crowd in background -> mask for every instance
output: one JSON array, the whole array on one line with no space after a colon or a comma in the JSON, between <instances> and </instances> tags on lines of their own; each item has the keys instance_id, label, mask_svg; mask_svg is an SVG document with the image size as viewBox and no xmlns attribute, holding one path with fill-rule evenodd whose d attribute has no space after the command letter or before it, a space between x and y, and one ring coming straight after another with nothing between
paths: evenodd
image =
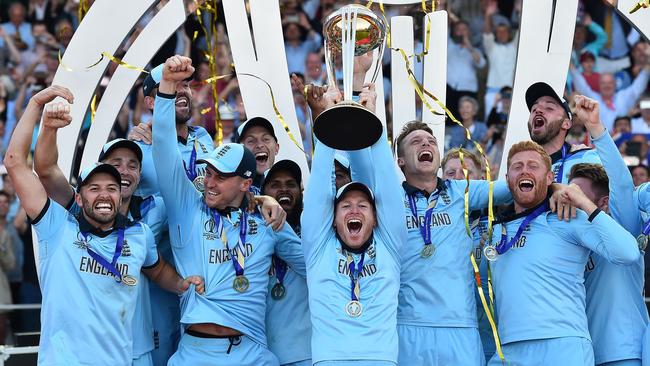
<instances>
[{"instance_id":1,"label":"crowd in background","mask_svg":"<svg viewBox=\"0 0 650 366\"><path fill-rule=\"evenodd\" d=\"M445 149L462 146L474 150L474 145L465 138L465 128L469 129L473 140L482 144L494 173L499 169L510 107L517 52L521 7L521 0L444 0L438 2L437 9L447 10L449 17L449 38L447 48L447 106L464 126L447 121ZM600 0L580 0L565 96L570 101L573 93L583 94L601 102L601 118L613 136L632 172L635 185L650 181L649 159L650 113L650 48L637 31ZM28 0L12 2L0 0L0 153L3 157L14 127L30 97L51 83L59 63L59 55L63 54L79 24L78 0ZM188 20L166 41L147 67L160 64L174 54L186 55L193 59L197 71L191 84L193 91L193 124L203 126L214 138L217 114L211 85L205 82L211 75L211 66L205 55L207 48L206 39L211 40L216 54L214 67L217 75L232 74L234 69L222 7L218 7L216 20L217 34L205 37L200 23L211 24L210 13L204 12L202 19L197 18L195 1L186 1ZM0 194L0 303L39 303L40 299L29 225L8 177L4 174ZM307 82L322 86L327 83L323 51L322 20L344 3L336 0L280 0L288 70ZM219 112L224 142L236 142L237 127L247 118L237 80L233 75L217 80ZM151 121L152 115L145 106L141 88L142 77L123 105L109 138L126 137L133 126ZM417 53L423 52L422 34L425 26L420 3L410 6L386 7L387 16L410 15L414 17ZM4 340L6 318L10 317L12 330L38 330L38 317L28 312L0 313L0 341ZM294 90L294 101L305 151L311 152L310 112L300 90ZM145 15L114 56L121 57L155 13L167 1L161 1ZM384 90L389 124L391 107L390 84L390 52L386 52L383 62ZM575 124L567 142L589 145L590 141L584 127ZM96 91L98 103L117 65L112 62ZM90 111L85 118L78 144L82 146L91 122ZM422 61L415 59L414 73L422 80ZM422 103L416 100L418 119L422 114Z\"/></svg>"}]
</instances>

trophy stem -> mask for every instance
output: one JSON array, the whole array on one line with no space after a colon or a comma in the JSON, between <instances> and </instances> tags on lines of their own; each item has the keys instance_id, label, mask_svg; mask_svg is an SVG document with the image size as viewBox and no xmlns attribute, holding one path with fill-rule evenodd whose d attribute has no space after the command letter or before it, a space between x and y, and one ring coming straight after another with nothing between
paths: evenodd
<instances>
[{"instance_id":1,"label":"trophy stem","mask_svg":"<svg viewBox=\"0 0 650 366\"><path fill-rule=\"evenodd\" d=\"M342 43L342 56L343 78L343 96L345 100L351 100L353 95L353 85L354 63L356 38L357 18L358 8L347 8L343 14Z\"/></svg>"}]
</instances>

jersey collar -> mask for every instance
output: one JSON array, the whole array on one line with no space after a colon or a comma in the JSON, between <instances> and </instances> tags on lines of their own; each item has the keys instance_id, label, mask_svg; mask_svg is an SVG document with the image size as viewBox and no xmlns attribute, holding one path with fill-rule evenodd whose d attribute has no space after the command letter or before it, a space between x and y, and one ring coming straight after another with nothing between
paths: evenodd
<instances>
[{"instance_id":1,"label":"jersey collar","mask_svg":"<svg viewBox=\"0 0 650 366\"><path fill-rule=\"evenodd\" d=\"M565 142L562 147L552 154L550 154L552 164L554 164L562 159L562 148L564 147L566 150L567 157L571 151L572 146L569 143Z\"/></svg>"},{"instance_id":2,"label":"jersey collar","mask_svg":"<svg viewBox=\"0 0 650 366\"><path fill-rule=\"evenodd\" d=\"M515 213L514 208L514 203L510 205L500 214L498 218L494 223L496 224L500 224L509 222L525 217L534 211L539 207L547 203L551 195L550 188L549 192L546 198L542 202L535 206L531 208L525 210L520 213Z\"/></svg>"},{"instance_id":3,"label":"jersey collar","mask_svg":"<svg viewBox=\"0 0 650 366\"><path fill-rule=\"evenodd\" d=\"M106 231L100 229L95 227L87 221L82 210L79 214L77 218L79 225L79 231L89 233L98 237L106 237L119 228L123 228L127 226L127 219L122 215L118 213L115 219L115 225L110 229Z\"/></svg>"},{"instance_id":4,"label":"jersey collar","mask_svg":"<svg viewBox=\"0 0 650 366\"><path fill-rule=\"evenodd\" d=\"M405 192L409 195L415 195L418 193L422 194L423 196L428 198L432 192L430 193L427 192L411 185L406 181L403 181L402 186ZM436 189L441 192L446 190L448 188L447 187L445 183L441 178L437 177L437 184Z\"/></svg>"}]
</instances>

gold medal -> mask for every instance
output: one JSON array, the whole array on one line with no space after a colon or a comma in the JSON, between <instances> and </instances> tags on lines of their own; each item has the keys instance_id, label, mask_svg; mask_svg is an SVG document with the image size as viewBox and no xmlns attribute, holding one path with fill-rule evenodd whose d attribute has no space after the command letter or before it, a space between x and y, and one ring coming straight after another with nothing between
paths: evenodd
<instances>
[{"instance_id":1,"label":"gold medal","mask_svg":"<svg viewBox=\"0 0 650 366\"><path fill-rule=\"evenodd\" d=\"M248 290L249 286L249 281L246 276L242 275L237 275L234 280L233 282L233 286L234 290L240 293L242 293Z\"/></svg>"},{"instance_id":2,"label":"gold medal","mask_svg":"<svg viewBox=\"0 0 650 366\"><path fill-rule=\"evenodd\" d=\"M128 275L123 275L121 281L124 285L130 286L134 286L137 284L137 280L134 276Z\"/></svg>"},{"instance_id":3,"label":"gold medal","mask_svg":"<svg viewBox=\"0 0 650 366\"><path fill-rule=\"evenodd\" d=\"M496 251L496 247L492 245L487 245L489 246L485 246L483 252L486 259L490 261L495 261L497 260L499 255L497 249Z\"/></svg>"},{"instance_id":4,"label":"gold medal","mask_svg":"<svg viewBox=\"0 0 650 366\"><path fill-rule=\"evenodd\" d=\"M638 243L639 250L644 251L646 248L648 244L648 235L643 234L639 234L641 235L637 236L637 245Z\"/></svg>"},{"instance_id":5,"label":"gold medal","mask_svg":"<svg viewBox=\"0 0 650 366\"><path fill-rule=\"evenodd\" d=\"M286 294L286 290L285 286L281 283L276 283L273 287L271 291L271 295L274 300L278 300L282 299L285 295Z\"/></svg>"},{"instance_id":6,"label":"gold medal","mask_svg":"<svg viewBox=\"0 0 650 366\"><path fill-rule=\"evenodd\" d=\"M204 192L204 176L197 176L193 181L193 183L196 189L200 192Z\"/></svg>"},{"instance_id":7,"label":"gold medal","mask_svg":"<svg viewBox=\"0 0 650 366\"><path fill-rule=\"evenodd\" d=\"M432 244L425 244L420 253L422 258L428 258L432 256L435 252L435 246Z\"/></svg>"},{"instance_id":8,"label":"gold medal","mask_svg":"<svg viewBox=\"0 0 650 366\"><path fill-rule=\"evenodd\" d=\"M345 308L345 311L347 315L354 318L358 317L362 314L363 310L362 304L358 301L356 300L352 300L347 303L347 304Z\"/></svg>"}]
</instances>

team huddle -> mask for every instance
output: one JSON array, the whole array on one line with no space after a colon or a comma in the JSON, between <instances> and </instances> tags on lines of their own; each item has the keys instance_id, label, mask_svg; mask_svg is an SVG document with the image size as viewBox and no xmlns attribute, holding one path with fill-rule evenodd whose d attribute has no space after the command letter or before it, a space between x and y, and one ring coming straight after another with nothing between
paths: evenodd
<instances>
[{"instance_id":1,"label":"team huddle","mask_svg":"<svg viewBox=\"0 0 650 366\"><path fill-rule=\"evenodd\" d=\"M142 86L146 104L153 112L153 125L140 124L127 139L112 140L103 147L98 162L82 170L74 188L57 165L56 131L70 124L71 91L61 86L50 86L32 97L13 134L4 162L38 237L39 273L43 299L39 365L496 365L642 365L648 316L643 297L643 255L650 233L650 222L643 219L650 208L650 185L636 186L610 135L600 120L598 102L576 95L574 110L545 83L531 84L526 93L530 139L513 145L508 152L506 181L486 181L479 157L463 149L452 149L442 158L431 126L419 121L408 122L395 138L392 153L385 130L374 146L342 153L316 140L309 181L303 193L301 168L291 160L274 161L280 147L272 124L263 117L252 117L238 128L239 142L215 146L204 128L190 126L192 61L176 55L152 70ZM315 116L343 99L339 89L300 85ZM565 137L575 121L585 124L595 148L566 144ZM355 85L358 103L374 112L376 95L372 84ZM43 115L33 165L27 161L33 129ZM490 206L501 207L492 227ZM405 179L401 184L395 160Z\"/></svg>"}]
</instances>

